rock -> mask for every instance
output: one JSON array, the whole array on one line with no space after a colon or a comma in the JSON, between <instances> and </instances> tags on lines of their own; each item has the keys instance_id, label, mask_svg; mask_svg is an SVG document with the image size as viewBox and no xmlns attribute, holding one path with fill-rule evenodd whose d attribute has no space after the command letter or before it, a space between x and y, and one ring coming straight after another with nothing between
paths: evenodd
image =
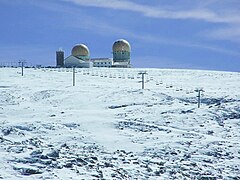
<instances>
[{"instance_id":1,"label":"rock","mask_svg":"<svg viewBox=\"0 0 240 180\"><path fill-rule=\"evenodd\" d=\"M48 165L52 164L52 160L48 159L44 159L46 160L40 160L40 163L46 165Z\"/></svg>"},{"instance_id":2,"label":"rock","mask_svg":"<svg viewBox=\"0 0 240 180\"><path fill-rule=\"evenodd\" d=\"M210 175L204 175L199 178L197 179L202 180L214 180L218 179L214 176Z\"/></svg>"},{"instance_id":3,"label":"rock","mask_svg":"<svg viewBox=\"0 0 240 180\"><path fill-rule=\"evenodd\" d=\"M42 153L42 150L35 150L36 151L33 151L29 154L33 157L40 157Z\"/></svg>"},{"instance_id":4,"label":"rock","mask_svg":"<svg viewBox=\"0 0 240 180\"><path fill-rule=\"evenodd\" d=\"M10 134L13 130L11 126L10 128L3 129L2 132L4 136L6 136Z\"/></svg>"},{"instance_id":5,"label":"rock","mask_svg":"<svg viewBox=\"0 0 240 180\"><path fill-rule=\"evenodd\" d=\"M104 164L105 167L113 167L113 164L106 162Z\"/></svg>"},{"instance_id":6,"label":"rock","mask_svg":"<svg viewBox=\"0 0 240 180\"><path fill-rule=\"evenodd\" d=\"M23 169L25 170L21 173L24 175L29 175L36 174L40 174L42 173L38 170L32 169Z\"/></svg>"},{"instance_id":7,"label":"rock","mask_svg":"<svg viewBox=\"0 0 240 180\"><path fill-rule=\"evenodd\" d=\"M69 149L69 146L65 143L61 145L61 148L64 148Z\"/></svg>"},{"instance_id":8,"label":"rock","mask_svg":"<svg viewBox=\"0 0 240 180\"><path fill-rule=\"evenodd\" d=\"M95 178L100 179L100 176L98 175L93 174L92 176Z\"/></svg>"},{"instance_id":9,"label":"rock","mask_svg":"<svg viewBox=\"0 0 240 180\"><path fill-rule=\"evenodd\" d=\"M153 170L148 166L147 165L147 170L148 172L152 172Z\"/></svg>"},{"instance_id":10,"label":"rock","mask_svg":"<svg viewBox=\"0 0 240 180\"><path fill-rule=\"evenodd\" d=\"M177 152L174 152L174 151L169 154L173 155L177 155Z\"/></svg>"},{"instance_id":11,"label":"rock","mask_svg":"<svg viewBox=\"0 0 240 180\"><path fill-rule=\"evenodd\" d=\"M164 167L162 168L161 168L153 173L157 176L161 176L160 175L165 173L166 171Z\"/></svg>"},{"instance_id":12,"label":"rock","mask_svg":"<svg viewBox=\"0 0 240 180\"><path fill-rule=\"evenodd\" d=\"M87 162L81 158L79 157L75 159L77 160L77 161L81 163L81 165L87 165L89 163Z\"/></svg>"},{"instance_id":13,"label":"rock","mask_svg":"<svg viewBox=\"0 0 240 180\"><path fill-rule=\"evenodd\" d=\"M48 159L48 156L44 155L41 155L40 158L43 159Z\"/></svg>"},{"instance_id":14,"label":"rock","mask_svg":"<svg viewBox=\"0 0 240 180\"><path fill-rule=\"evenodd\" d=\"M130 161L126 160L123 160L123 164L130 164Z\"/></svg>"},{"instance_id":15,"label":"rock","mask_svg":"<svg viewBox=\"0 0 240 180\"><path fill-rule=\"evenodd\" d=\"M126 151L124 150L121 150L119 151L123 153L126 154Z\"/></svg>"},{"instance_id":16,"label":"rock","mask_svg":"<svg viewBox=\"0 0 240 180\"><path fill-rule=\"evenodd\" d=\"M71 162L68 162L63 166L67 168L72 168L73 164Z\"/></svg>"},{"instance_id":17,"label":"rock","mask_svg":"<svg viewBox=\"0 0 240 180\"><path fill-rule=\"evenodd\" d=\"M93 160L98 161L98 158L93 156L94 157L91 157Z\"/></svg>"},{"instance_id":18,"label":"rock","mask_svg":"<svg viewBox=\"0 0 240 180\"><path fill-rule=\"evenodd\" d=\"M184 157L186 159L187 159L191 158L191 154L184 154L183 158Z\"/></svg>"},{"instance_id":19,"label":"rock","mask_svg":"<svg viewBox=\"0 0 240 180\"><path fill-rule=\"evenodd\" d=\"M112 176L110 177L116 178L117 176L118 175L114 173L110 175Z\"/></svg>"},{"instance_id":20,"label":"rock","mask_svg":"<svg viewBox=\"0 0 240 180\"><path fill-rule=\"evenodd\" d=\"M40 160L37 158L26 158L23 160L21 161L26 164L27 163L31 164L36 163Z\"/></svg>"},{"instance_id":21,"label":"rock","mask_svg":"<svg viewBox=\"0 0 240 180\"><path fill-rule=\"evenodd\" d=\"M15 167L14 169L18 171L21 171L19 172L23 175L27 175L40 174L43 172L39 171L39 169L31 167L25 168L27 167L20 167L22 168Z\"/></svg>"},{"instance_id":22,"label":"rock","mask_svg":"<svg viewBox=\"0 0 240 180\"><path fill-rule=\"evenodd\" d=\"M90 163L94 164L96 162L94 160L90 158L86 158L85 160Z\"/></svg>"},{"instance_id":23,"label":"rock","mask_svg":"<svg viewBox=\"0 0 240 180\"><path fill-rule=\"evenodd\" d=\"M209 135L213 135L214 131L210 130L206 133Z\"/></svg>"},{"instance_id":24,"label":"rock","mask_svg":"<svg viewBox=\"0 0 240 180\"><path fill-rule=\"evenodd\" d=\"M53 149L55 150L53 150L46 154L48 157L57 158L59 157L59 150Z\"/></svg>"},{"instance_id":25,"label":"rock","mask_svg":"<svg viewBox=\"0 0 240 180\"><path fill-rule=\"evenodd\" d=\"M24 151L24 147L20 146L9 146L7 150L7 152L9 152L22 153Z\"/></svg>"},{"instance_id":26,"label":"rock","mask_svg":"<svg viewBox=\"0 0 240 180\"><path fill-rule=\"evenodd\" d=\"M131 163L135 164L139 164L139 162L138 161L134 161Z\"/></svg>"},{"instance_id":27,"label":"rock","mask_svg":"<svg viewBox=\"0 0 240 180\"><path fill-rule=\"evenodd\" d=\"M182 114L193 113L193 111L191 110L185 110L187 111L182 110L181 112Z\"/></svg>"},{"instance_id":28,"label":"rock","mask_svg":"<svg viewBox=\"0 0 240 180\"><path fill-rule=\"evenodd\" d=\"M59 169L62 169L64 167L61 165L57 165L58 170Z\"/></svg>"}]
</instances>

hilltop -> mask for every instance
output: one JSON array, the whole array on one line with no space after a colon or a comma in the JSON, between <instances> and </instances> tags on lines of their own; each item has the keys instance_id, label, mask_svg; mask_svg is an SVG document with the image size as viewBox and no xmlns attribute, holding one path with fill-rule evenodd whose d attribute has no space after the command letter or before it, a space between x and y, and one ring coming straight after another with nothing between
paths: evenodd
<instances>
[{"instance_id":1,"label":"hilltop","mask_svg":"<svg viewBox=\"0 0 240 180\"><path fill-rule=\"evenodd\" d=\"M19 68L0 68L0 178L7 179L38 179L42 178L59 179L135 179L192 179L196 178L231 179L238 179L240 170L240 93L240 73L192 70L148 69L77 69L76 78L76 85L72 87L72 69L25 69L23 78ZM141 71L147 71L145 89L141 89L141 77L137 74ZM197 106L197 89L203 89L201 96L201 108Z\"/></svg>"}]
</instances>

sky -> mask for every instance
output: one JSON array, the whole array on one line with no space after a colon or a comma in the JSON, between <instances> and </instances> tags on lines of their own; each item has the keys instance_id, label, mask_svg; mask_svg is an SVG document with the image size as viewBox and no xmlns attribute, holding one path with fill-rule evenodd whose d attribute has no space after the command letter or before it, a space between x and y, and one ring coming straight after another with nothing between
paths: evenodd
<instances>
[{"instance_id":1,"label":"sky","mask_svg":"<svg viewBox=\"0 0 240 180\"><path fill-rule=\"evenodd\" d=\"M75 44L84 43L89 47L92 58L101 57L112 57L112 44L119 39L126 39L131 45L131 62L134 68L170 68L199 69L229 71L240 72L240 0L128 0L10 0L0 0L0 62L12 62L20 60L25 60L30 64L55 65L55 52L60 48L65 51L65 57L69 56L72 48Z\"/></svg>"}]
</instances>

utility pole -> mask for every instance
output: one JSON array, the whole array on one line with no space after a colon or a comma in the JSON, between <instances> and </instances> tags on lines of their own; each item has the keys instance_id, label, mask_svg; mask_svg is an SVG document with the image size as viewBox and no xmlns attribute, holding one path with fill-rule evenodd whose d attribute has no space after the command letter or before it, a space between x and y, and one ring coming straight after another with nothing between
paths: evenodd
<instances>
[{"instance_id":1,"label":"utility pole","mask_svg":"<svg viewBox=\"0 0 240 180\"><path fill-rule=\"evenodd\" d=\"M23 77L24 73L23 71L24 69L24 64L27 62L24 60L19 60L18 64L19 62L19 66L21 63L21 74Z\"/></svg>"},{"instance_id":2,"label":"utility pole","mask_svg":"<svg viewBox=\"0 0 240 180\"><path fill-rule=\"evenodd\" d=\"M144 75L148 74L147 73L145 70L144 72L140 72L137 74L142 75L142 89L144 89Z\"/></svg>"},{"instance_id":3,"label":"utility pole","mask_svg":"<svg viewBox=\"0 0 240 180\"><path fill-rule=\"evenodd\" d=\"M19 68L21 65L21 61L19 59L18 64Z\"/></svg>"},{"instance_id":4,"label":"utility pole","mask_svg":"<svg viewBox=\"0 0 240 180\"><path fill-rule=\"evenodd\" d=\"M73 67L73 86L75 86L75 67Z\"/></svg>"},{"instance_id":5,"label":"utility pole","mask_svg":"<svg viewBox=\"0 0 240 180\"><path fill-rule=\"evenodd\" d=\"M21 64L22 62L21 70L22 68L22 75L23 77L23 72L24 62L22 60Z\"/></svg>"},{"instance_id":6,"label":"utility pole","mask_svg":"<svg viewBox=\"0 0 240 180\"><path fill-rule=\"evenodd\" d=\"M198 92L198 96L197 94L198 100L198 108L200 108L201 102L201 92L203 92L203 91L202 87L201 89L196 89L196 92Z\"/></svg>"}]
</instances>

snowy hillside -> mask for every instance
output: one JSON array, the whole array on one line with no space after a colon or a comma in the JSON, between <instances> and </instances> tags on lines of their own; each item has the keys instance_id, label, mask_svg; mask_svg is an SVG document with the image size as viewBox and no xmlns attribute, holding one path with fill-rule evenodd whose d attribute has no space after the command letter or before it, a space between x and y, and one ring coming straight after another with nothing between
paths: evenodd
<instances>
[{"instance_id":1,"label":"snowy hillside","mask_svg":"<svg viewBox=\"0 0 240 180\"><path fill-rule=\"evenodd\" d=\"M208 179L240 179L240 73L182 70L144 69L147 71L145 89L141 89L141 79L138 75L139 69L77 69L76 78L76 86L72 86L72 73L70 69L25 69L23 78L19 68L0 68L0 179L85 179ZM197 108L197 88L203 88L201 108Z\"/></svg>"}]
</instances>

